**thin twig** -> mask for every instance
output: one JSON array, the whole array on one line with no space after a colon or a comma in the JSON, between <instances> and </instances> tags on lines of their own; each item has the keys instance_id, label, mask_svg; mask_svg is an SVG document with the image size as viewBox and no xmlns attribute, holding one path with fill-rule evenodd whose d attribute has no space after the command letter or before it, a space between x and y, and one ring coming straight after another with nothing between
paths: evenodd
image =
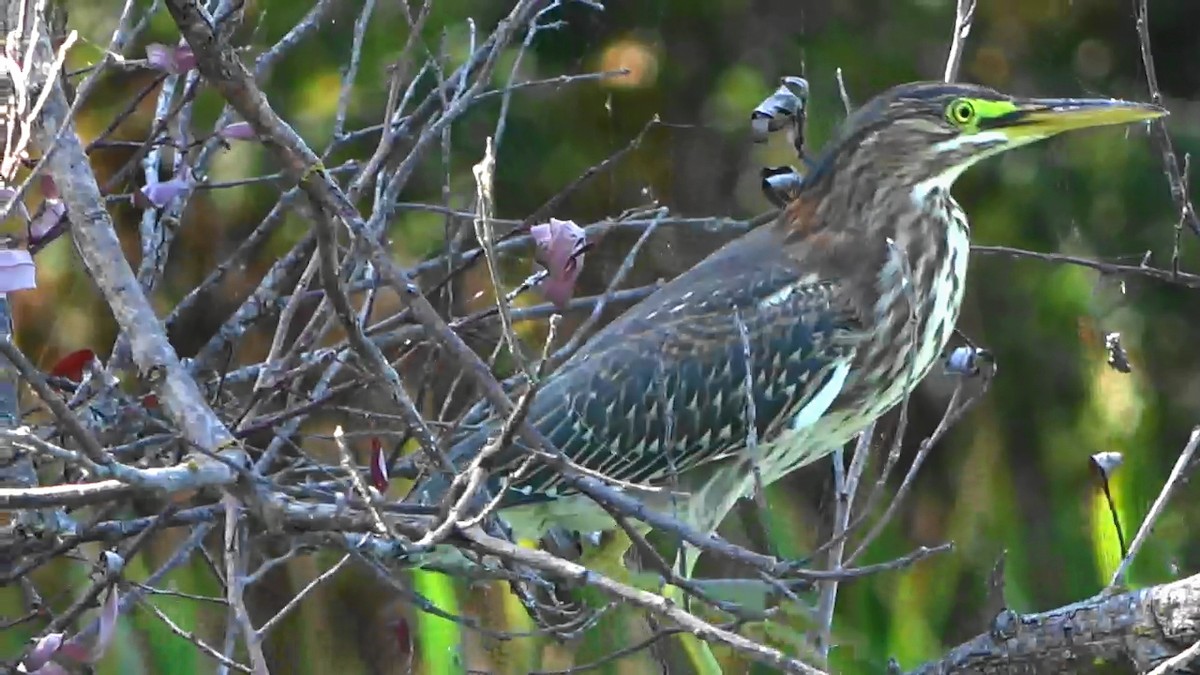
<instances>
[{"instance_id":1,"label":"thin twig","mask_svg":"<svg viewBox=\"0 0 1200 675\"><path fill-rule=\"evenodd\" d=\"M224 542L225 576L227 589L227 599L232 620L240 627L250 659L253 675L269 675L260 637L253 627L248 609L245 603L243 592L244 576L244 552L241 548L244 544L244 535L239 531L244 521L239 516L240 502L230 493L226 492L222 499L225 511Z\"/></svg>"},{"instance_id":2,"label":"thin twig","mask_svg":"<svg viewBox=\"0 0 1200 675\"><path fill-rule=\"evenodd\" d=\"M876 425L874 421L859 434L849 470L844 469L843 449L839 448L832 457L834 478L835 510L832 537L835 542L827 553L827 568L834 571L842 569L846 535L858 487L867 463ZM822 584L816 615L817 637L815 641L817 652L823 662L827 662L832 643L832 628L839 581L835 579Z\"/></svg>"},{"instance_id":3,"label":"thin twig","mask_svg":"<svg viewBox=\"0 0 1200 675\"><path fill-rule=\"evenodd\" d=\"M508 299L505 294L497 257L494 250L495 234L492 218L494 207L494 199L493 192L495 177L496 158L493 138L489 136L486 140L484 157L472 168L476 186L476 204L477 214L473 221L477 239L484 253L495 296L495 303L500 321L503 340L507 345L509 352L521 371L530 374L530 368L519 340L514 331Z\"/></svg>"},{"instance_id":4,"label":"thin twig","mask_svg":"<svg viewBox=\"0 0 1200 675\"><path fill-rule=\"evenodd\" d=\"M951 83L958 79L958 72L960 67L964 45L971 31L976 7L976 0L957 0L954 26L951 43L945 66L943 81Z\"/></svg>"},{"instance_id":5,"label":"thin twig","mask_svg":"<svg viewBox=\"0 0 1200 675\"><path fill-rule=\"evenodd\" d=\"M1170 135L1167 130L1165 119L1160 117L1150 122L1152 138L1161 155L1164 172L1166 176L1172 198L1180 217L1196 235L1200 237L1200 221L1190 200L1188 194ZM1136 14L1135 24L1138 37L1142 64L1145 73L1152 104L1161 105L1163 100L1159 87L1151 47L1148 23L1148 0L1133 0Z\"/></svg>"},{"instance_id":6,"label":"thin twig","mask_svg":"<svg viewBox=\"0 0 1200 675\"><path fill-rule=\"evenodd\" d=\"M526 549L485 534L478 527L462 532L465 537L489 553L542 570L564 579L583 581L624 601L670 619L701 639L726 644L756 661L789 673L800 673L806 675L819 675L823 672L786 655L780 651L757 643L732 632L714 626L677 607L675 603L659 595L628 586L573 562L563 560L544 552Z\"/></svg>"},{"instance_id":7,"label":"thin twig","mask_svg":"<svg viewBox=\"0 0 1200 675\"><path fill-rule=\"evenodd\" d=\"M228 668L241 672L248 673L253 672L250 668L227 657L215 648L209 645L193 632L185 629L176 624L172 619L150 601L142 601L139 605L150 610L152 614L166 625L171 632L193 644L200 652L209 656Z\"/></svg>"},{"instance_id":8,"label":"thin twig","mask_svg":"<svg viewBox=\"0 0 1200 675\"><path fill-rule=\"evenodd\" d=\"M298 606L300 602L317 588L321 584L330 579L340 571L351 558L351 554L345 554L337 563L305 585L301 590L292 596L284 606L272 617L259 628L257 632L260 639L265 639L271 629L277 625Z\"/></svg>"},{"instance_id":9,"label":"thin twig","mask_svg":"<svg viewBox=\"0 0 1200 675\"><path fill-rule=\"evenodd\" d=\"M1179 456L1168 478L1135 535L1126 554L1110 580L1109 588L1117 587L1124 582L1128 568L1145 542L1176 488L1180 485L1193 456L1200 445L1200 425L1193 428L1186 444Z\"/></svg>"},{"instance_id":10,"label":"thin twig","mask_svg":"<svg viewBox=\"0 0 1200 675\"><path fill-rule=\"evenodd\" d=\"M366 505L377 534L384 537L392 536L392 532L385 523L380 512L376 506L377 499L367 488L354 461L345 439L342 427L338 425L334 431L334 438L339 451L341 465L355 491Z\"/></svg>"}]
</instances>

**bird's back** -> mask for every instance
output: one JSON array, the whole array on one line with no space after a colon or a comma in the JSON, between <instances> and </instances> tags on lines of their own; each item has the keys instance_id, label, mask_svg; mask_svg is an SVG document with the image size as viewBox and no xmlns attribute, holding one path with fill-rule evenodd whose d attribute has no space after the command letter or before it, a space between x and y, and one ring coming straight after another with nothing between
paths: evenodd
<instances>
[{"instance_id":1,"label":"bird's back","mask_svg":"<svg viewBox=\"0 0 1200 675\"><path fill-rule=\"evenodd\" d=\"M765 443L789 423L796 411L828 381L836 365L848 359L861 335L857 309L843 300L835 282L822 277L821 270L786 252L780 244L780 233L769 224L730 243L602 329L546 381L533 402L527 420L577 464L624 481L664 486L676 474L741 450L752 435ZM509 503L558 497L559 475L536 464L510 483ZM479 451L495 431L494 422L454 446L450 458L459 465ZM491 466L496 477L510 477L528 454L518 441ZM433 498L439 491L427 485L427 497Z\"/></svg>"}]
</instances>

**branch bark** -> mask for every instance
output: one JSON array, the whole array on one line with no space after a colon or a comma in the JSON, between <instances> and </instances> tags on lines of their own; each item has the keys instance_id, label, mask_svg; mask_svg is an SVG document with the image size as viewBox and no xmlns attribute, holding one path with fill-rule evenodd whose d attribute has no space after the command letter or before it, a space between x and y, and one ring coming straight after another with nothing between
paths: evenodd
<instances>
[{"instance_id":1,"label":"branch bark","mask_svg":"<svg viewBox=\"0 0 1200 675\"><path fill-rule=\"evenodd\" d=\"M34 128L33 142L46 159L47 169L62 193L76 248L123 331L129 335L133 357L139 373L154 389L170 417L188 443L208 453L215 453L238 445L235 438L212 410L167 338L161 321L151 306L125 256L113 222L82 143L73 126L71 108L60 78L49 77L50 73L38 73L35 86L51 88L41 115ZM238 474L232 466L200 455L195 460L197 467L203 466L204 485L229 485ZM53 53L47 36L42 31L35 49L37 57L52 62Z\"/></svg>"},{"instance_id":2,"label":"branch bark","mask_svg":"<svg viewBox=\"0 0 1200 675\"><path fill-rule=\"evenodd\" d=\"M911 675L936 675L967 673L1017 673L1030 675L1072 673L1146 672L1200 640L1200 573L1179 581L1115 595L1103 595L1041 613L1021 615L1006 609L994 619L990 630L952 649L939 660L911 671Z\"/></svg>"},{"instance_id":3,"label":"branch bark","mask_svg":"<svg viewBox=\"0 0 1200 675\"><path fill-rule=\"evenodd\" d=\"M27 489L37 485L37 476L30 453L20 451L12 442L0 442L0 485L0 489ZM19 373L8 359L0 357L0 425L8 430L20 425L19 398ZM0 75L0 138L4 144L2 156L6 157L14 151L10 140L16 132L18 107L16 84L11 74ZM19 53L24 43L24 32L18 30L23 13L33 6L32 0L3 0L0 10L0 41L16 38L21 44L15 49ZM11 304L6 294L0 294L0 341L11 343L14 330ZM13 513L4 513L4 526L0 530L0 550L11 551L15 524L21 516ZM0 555L0 572L7 570L14 561L7 555ZM11 178L0 172L0 188L14 188ZM7 205L0 201L0 208Z\"/></svg>"}]
</instances>

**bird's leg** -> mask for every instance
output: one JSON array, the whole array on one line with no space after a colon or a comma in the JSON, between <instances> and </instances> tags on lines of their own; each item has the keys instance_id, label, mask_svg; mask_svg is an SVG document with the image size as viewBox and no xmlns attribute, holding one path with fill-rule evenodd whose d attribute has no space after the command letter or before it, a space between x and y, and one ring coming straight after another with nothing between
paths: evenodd
<instances>
[{"instance_id":1,"label":"bird's leg","mask_svg":"<svg viewBox=\"0 0 1200 675\"><path fill-rule=\"evenodd\" d=\"M672 585L663 586L661 574L650 572L634 571L625 561L626 555L632 544L630 537L622 528L603 532L598 545L585 544L580 563L591 569L643 590L661 593L678 604L684 601L684 593L679 587ZM705 641L687 633L680 635L681 644L697 675L722 675L723 670ZM698 551L684 544L679 551L683 564L676 563L675 569L681 569L685 578L690 578L699 555Z\"/></svg>"},{"instance_id":2,"label":"bird's leg","mask_svg":"<svg viewBox=\"0 0 1200 675\"><path fill-rule=\"evenodd\" d=\"M684 633L679 636L683 648L698 675L722 675L723 671L707 642L689 633ZM677 562L675 568L681 570L684 578L691 580L695 565L699 558L700 552L684 542L679 549ZM671 585L664 588L664 595L677 603L683 603L683 590L676 586Z\"/></svg>"}]
</instances>

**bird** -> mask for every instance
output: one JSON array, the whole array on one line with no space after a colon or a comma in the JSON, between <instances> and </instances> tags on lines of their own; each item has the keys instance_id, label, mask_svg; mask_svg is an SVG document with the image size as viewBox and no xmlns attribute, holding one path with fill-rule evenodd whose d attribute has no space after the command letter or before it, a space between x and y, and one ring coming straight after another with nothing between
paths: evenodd
<instances>
[{"instance_id":1,"label":"bird","mask_svg":"<svg viewBox=\"0 0 1200 675\"><path fill-rule=\"evenodd\" d=\"M1158 105L1110 99L1047 99L1014 97L980 85L916 81L889 88L847 116L815 157L776 219L729 242L606 325L543 382L528 411L526 421L576 465L627 485L650 488L632 495L700 532L713 533L740 499L837 450L906 397L940 359L955 328L963 298L970 254L968 215L950 194L957 177L980 160L1071 130L1152 120L1168 113ZM516 537L536 541L555 528L581 532L613 531L617 525L605 509L564 483L561 473L542 463L525 464L531 450L520 437L485 461L502 518ZM501 420L492 420L458 440L447 454L459 470L499 434ZM438 504L454 476L434 472L407 497L411 503ZM696 556L686 561L684 576L691 576Z\"/></svg>"}]
</instances>

